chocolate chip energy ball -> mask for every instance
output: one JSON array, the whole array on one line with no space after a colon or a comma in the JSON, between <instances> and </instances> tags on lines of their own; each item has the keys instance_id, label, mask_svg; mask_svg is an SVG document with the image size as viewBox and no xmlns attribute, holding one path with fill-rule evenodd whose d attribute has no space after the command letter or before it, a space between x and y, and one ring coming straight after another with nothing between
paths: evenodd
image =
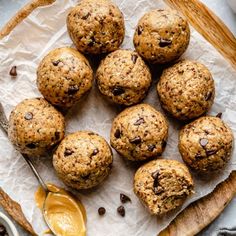
<instances>
[{"instance_id":1,"label":"chocolate chip energy ball","mask_svg":"<svg viewBox=\"0 0 236 236\"><path fill-rule=\"evenodd\" d=\"M83 53L96 54L107 53L115 50L119 48L123 41L125 32L124 19L123 15L119 9L115 4L108 0L83 0L75 7L71 10L67 18L67 26L69 34L77 49Z\"/></svg>"},{"instance_id":2,"label":"chocolate chip energy ball","mask_svg":"<svg viewBox=\"0 0 236 236\"><path fill-rule=\"evenodd\" d=\"M130 50L117 50L111 53L103 60L98 68L96 76L98 87L101 93L114 102L119 104L130 105L135 104L141 101L146 95L151 83L151 75L150 71L148 67L142 59L137 53Z\"/></svg>"},{"instance_id":3,"label":"chocolate chip energy ball","mask_svg":"<svg viewBox=\"0 0 236 236\"><path fill-rule=\"evenodd\" d=\"M114 120L112 126L110 137L110 141L113 148L120 154L129 160L134 161L138 161L153 158L159 156L163 152L165 148L168 135L168 125L166 120L163 115L148 104L140 104L135 106L127 108L118 115Z\"/></svg>"},{"instance_id":4,"label":"chocolate chip energy ball","mask_svg":"<svg viewBox=\"0 0 236 236\"><path fill-rule=\"evenodd\" d=\"M159 64L170 62L178 58L184 53L188 46L190 38L190 31L189 26L185 18L182 17L177 11L171 10L165 10L157 9L149 12L144 15L139 21L135 31L133 42L137 52L146 60L150 62L150 63Z\"/></svg>"},{"instance_id":5,"label":"chocolate chip energy ball","mask_svg":"<svg viewBox=\"0 0 236 236\"><path fill-rule=\"evenodd\" d=\"M188 196L193 193L193 181L187 167L183 164L175 160L162 160L154 160L147 163L140 167L137 171L134 178L134 191L137 196L148 210L152 214L160 216L182 205Z\"/></svg>"},{"instance_id":6,"label":"chocolate chip energy ball","mask_svg":"<svg viewBox=\"0 0 236 236\"><path fill-rule=\"evenodd\" d=\"M163 72L157 86L157 90L160 100L162 107L172 115L176 118L180 120L187 120L199 117L200 116L208 111L212 105L214 100L215 94L215 88L214 81L210 72L207 67L200 63L194 61L184 60L179 62L173 66L166 69Z\"/></svg>"},{"instance_id":7,"label":"chocolate chip energy ball","mask_svg":"<svg viewBox=\"0 0 236 236\"><path fill-rule=\"evenodd\" d=\"M34 157L43 155L61 141L64 136L65 123L63 115L59 112L49 103L45 99L41 98L34 98L32 99L25 99L14 108L10 115L9 121L8 136L10 140L16 147L21 153Z\"/></svg>"},{"instance_id":8,"label":"chocolate chip energy ball","mask_svg":"<svg viewBox=\"0 0 236 236\"><path fill-rule=\"evenodd\" d=\"M198 172L203 173L215 171L222 169L229 160L231 156L233 143L233 134L230 128L218 117L205 116L200 118L185 126L181 131L179 137L179 150L185 163L189 166L194 170Z\"/></svg>"},{"instance_id":9,"label":"chocolate chip energy ball","mask_svg":"<svg viewBox=\"0 0 236 236\"><path fill-rule=\"evenodd\" d=\"M58 175L66 185L76 189L86 189L91 188L101 183L109 174L111 169L112 161L112 152L110 147L104 138L92 132L88 131L80 131L69 135L65 137L58 147L53 157L53 165Z\"/></svg>"},{"instance_id":10,"label":"chocolate chip energy ball","mask_svg":"<svg viewBox=\"0 0 236 236\"><path fill-rule=\"evenodd\" d=\"M45 98L47 100L54 105L64 108L69 108L79 101L80 98L91 89L93 80L93 72L90 66L88 61L81 53L74 49L67 47L55 49L50 52L44 57L39 66L37 72L37 85L39 90Z\"/></svg>"}]
</instances>

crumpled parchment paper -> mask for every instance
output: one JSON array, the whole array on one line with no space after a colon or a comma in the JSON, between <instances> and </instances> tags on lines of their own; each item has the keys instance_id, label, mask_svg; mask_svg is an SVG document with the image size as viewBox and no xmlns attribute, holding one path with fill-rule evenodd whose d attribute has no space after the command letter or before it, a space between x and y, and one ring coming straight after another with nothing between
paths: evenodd
<instances>
[{"instance_id":1,"label":"crumpled parchment paper","mask_svg":"<svg viewBox=\"0 0 236 236\"><path fill-rule=\"evenodd\" d=\"M88 218L87 227L89 236L154 236L173 219L176 214L191 202L211 192L217 184L228 176L231 170L236 169L236 157L234 151L232 159L225 169L213 179L201 180L194 175L196 194L189 198L181 209L161 219L152 216L147 212L133 193L132 187L133 177L136 167L126 162L114 151L114 168L109 178L100 186L92 190L77 193L86 207ZM25 98L40 96L36 86L36 69L43 56L54 48L73 45L66 31L66 17L70 8L76 4L76 0L58 0L53 5L37 9L8 36L0 41L0 99L8 116L15 105ZM40 235L46 228L40 211L36 206L34 200L34 193L39 184L21 156L12 146L3 132L1 130L0 135L0 185L9 195L20 203L26 215L36 230ZM212 73L216 83L216 96L214 104L209 114L215 115L219 112L223 112L223 120L227 122L236 135L236 73L220 54L196 32L192 28L190 45L183 58L198 60L206 65ZM120 112L120 108L109 103L101 97L95 85L90 94L71 110L66 116L67 132L72 132L78 130L92 130L100 134L109 141L109 135L112 119ZM139 18L146 12L155 8L166 7L162 2L154 0L115 0L124 14L126 27L126 36L122 48L133 48L132 37ZM170 126L168 143L163 157L182 161L177 147L179 123L167 116ZM35 160L37 168L44 180L62 186L64 185L58 180L52 167L51 157L45 157ZM144 102L149 103L162 112L156 93L156 84L157 80L154 76L151 90ZM115 210L120 204L119 193L124 193L132 198L132 203L125 204L126 212L125 218L120 217ZM18 78L11 78L8 73L12 65L17 65ZM96 210L103 205L107 211L105 217L99 217Z\"/></svg>"}]
</instances>

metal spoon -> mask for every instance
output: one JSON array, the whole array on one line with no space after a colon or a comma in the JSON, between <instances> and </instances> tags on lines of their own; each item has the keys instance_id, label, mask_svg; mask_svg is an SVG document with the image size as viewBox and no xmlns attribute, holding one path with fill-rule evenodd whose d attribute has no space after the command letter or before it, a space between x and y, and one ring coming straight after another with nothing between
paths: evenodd
<instances>
[{"instance_id":1,"label":"metal spoon","mask_svg":"<svg viewBox=\"0 0 236 236\"><path fill-rule=\"evenodd\" d=\"M49 192L55 193L49 190L47 186L39 174L30 158L27 155L23 154L22 155L23 157L28 164L31 169L33 173L44 190L46 194L46 196L44 202L45 203L47 197ZM0 124L1 128L5 131L6 135L8 132L8 121L5 114L2 104L0 102ZM49 223L48 222L45 212L45 208L43 205L43 215L46 223L49 228L54 235L57 235L53 229L51 228Z\"/></svg>"}]
</instances>

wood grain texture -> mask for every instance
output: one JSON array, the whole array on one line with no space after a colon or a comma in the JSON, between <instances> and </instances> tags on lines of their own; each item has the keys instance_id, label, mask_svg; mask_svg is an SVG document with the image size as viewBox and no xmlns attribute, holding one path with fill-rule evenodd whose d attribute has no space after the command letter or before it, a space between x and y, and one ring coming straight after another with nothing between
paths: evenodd
<instances>
[{"instance_id":1,"label":"wood grain texture","mask_svg":"<svg viewBox=\"0 0 236 236\"><path fill-rule=\"evenodd\" d=\"M236 194L236 171L233 171L227 179L221 183L217 185L213 192L191 204L174 219L169 225L169 226L159 233L158 236L192 236L197 234L215 219L224 209L233 198Z\"/></svg>"},{"instance_id":2,"label":"wood grain texture","mask_svg":"<svg viewBox=\"0 0 236 236\"><path fill-rule=\"evenodd\" d=\"M198 0L164 0L169 6L183 13L188 20L196 30L220 52L233 66L236 70L236 39L232 33L223 22L220 18L215 15L210 9Z\"/></svg>"},{"instance_id":3,"label":"wood grain texture","mask_svg":"<svg viewBox=\"0 0 236 236\"><path fill-rule=\"evenodd\" d=\"M22 21L30 14L31 14L32 11L41 6L49 5L53 3L56 0L33 0L28 3L28 4L18 11L16 15L11 18L8 22L0 31L0 40L6 36Z\"/></svg>"}]
</instances>

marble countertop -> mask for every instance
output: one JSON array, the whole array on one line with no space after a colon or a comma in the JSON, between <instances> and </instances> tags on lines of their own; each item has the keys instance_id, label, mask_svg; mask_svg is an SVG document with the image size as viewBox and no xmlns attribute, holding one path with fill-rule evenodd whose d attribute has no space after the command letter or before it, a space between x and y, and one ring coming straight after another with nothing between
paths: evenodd
<instances>
[{"instance_id":1,"label":"marble countertop","mask_svg":"<svg viewBox=\"0 0 236 236\"><path fill-rule=\"evenodd\" d=\"M217 235L217 229L224 227L231 227L236 226L236 219L235 215L236 209L236 197L218 218L203 231L198 236L213 236ZM218 15L231 30L235 36L236 34L236 16L233 12L228 5L226 0L201 0ZM0 0L0 28L23 6L29 1L27 0ZM20 231L20 235L26 235L21 230Z\"/></svg>"}]
</instances>

